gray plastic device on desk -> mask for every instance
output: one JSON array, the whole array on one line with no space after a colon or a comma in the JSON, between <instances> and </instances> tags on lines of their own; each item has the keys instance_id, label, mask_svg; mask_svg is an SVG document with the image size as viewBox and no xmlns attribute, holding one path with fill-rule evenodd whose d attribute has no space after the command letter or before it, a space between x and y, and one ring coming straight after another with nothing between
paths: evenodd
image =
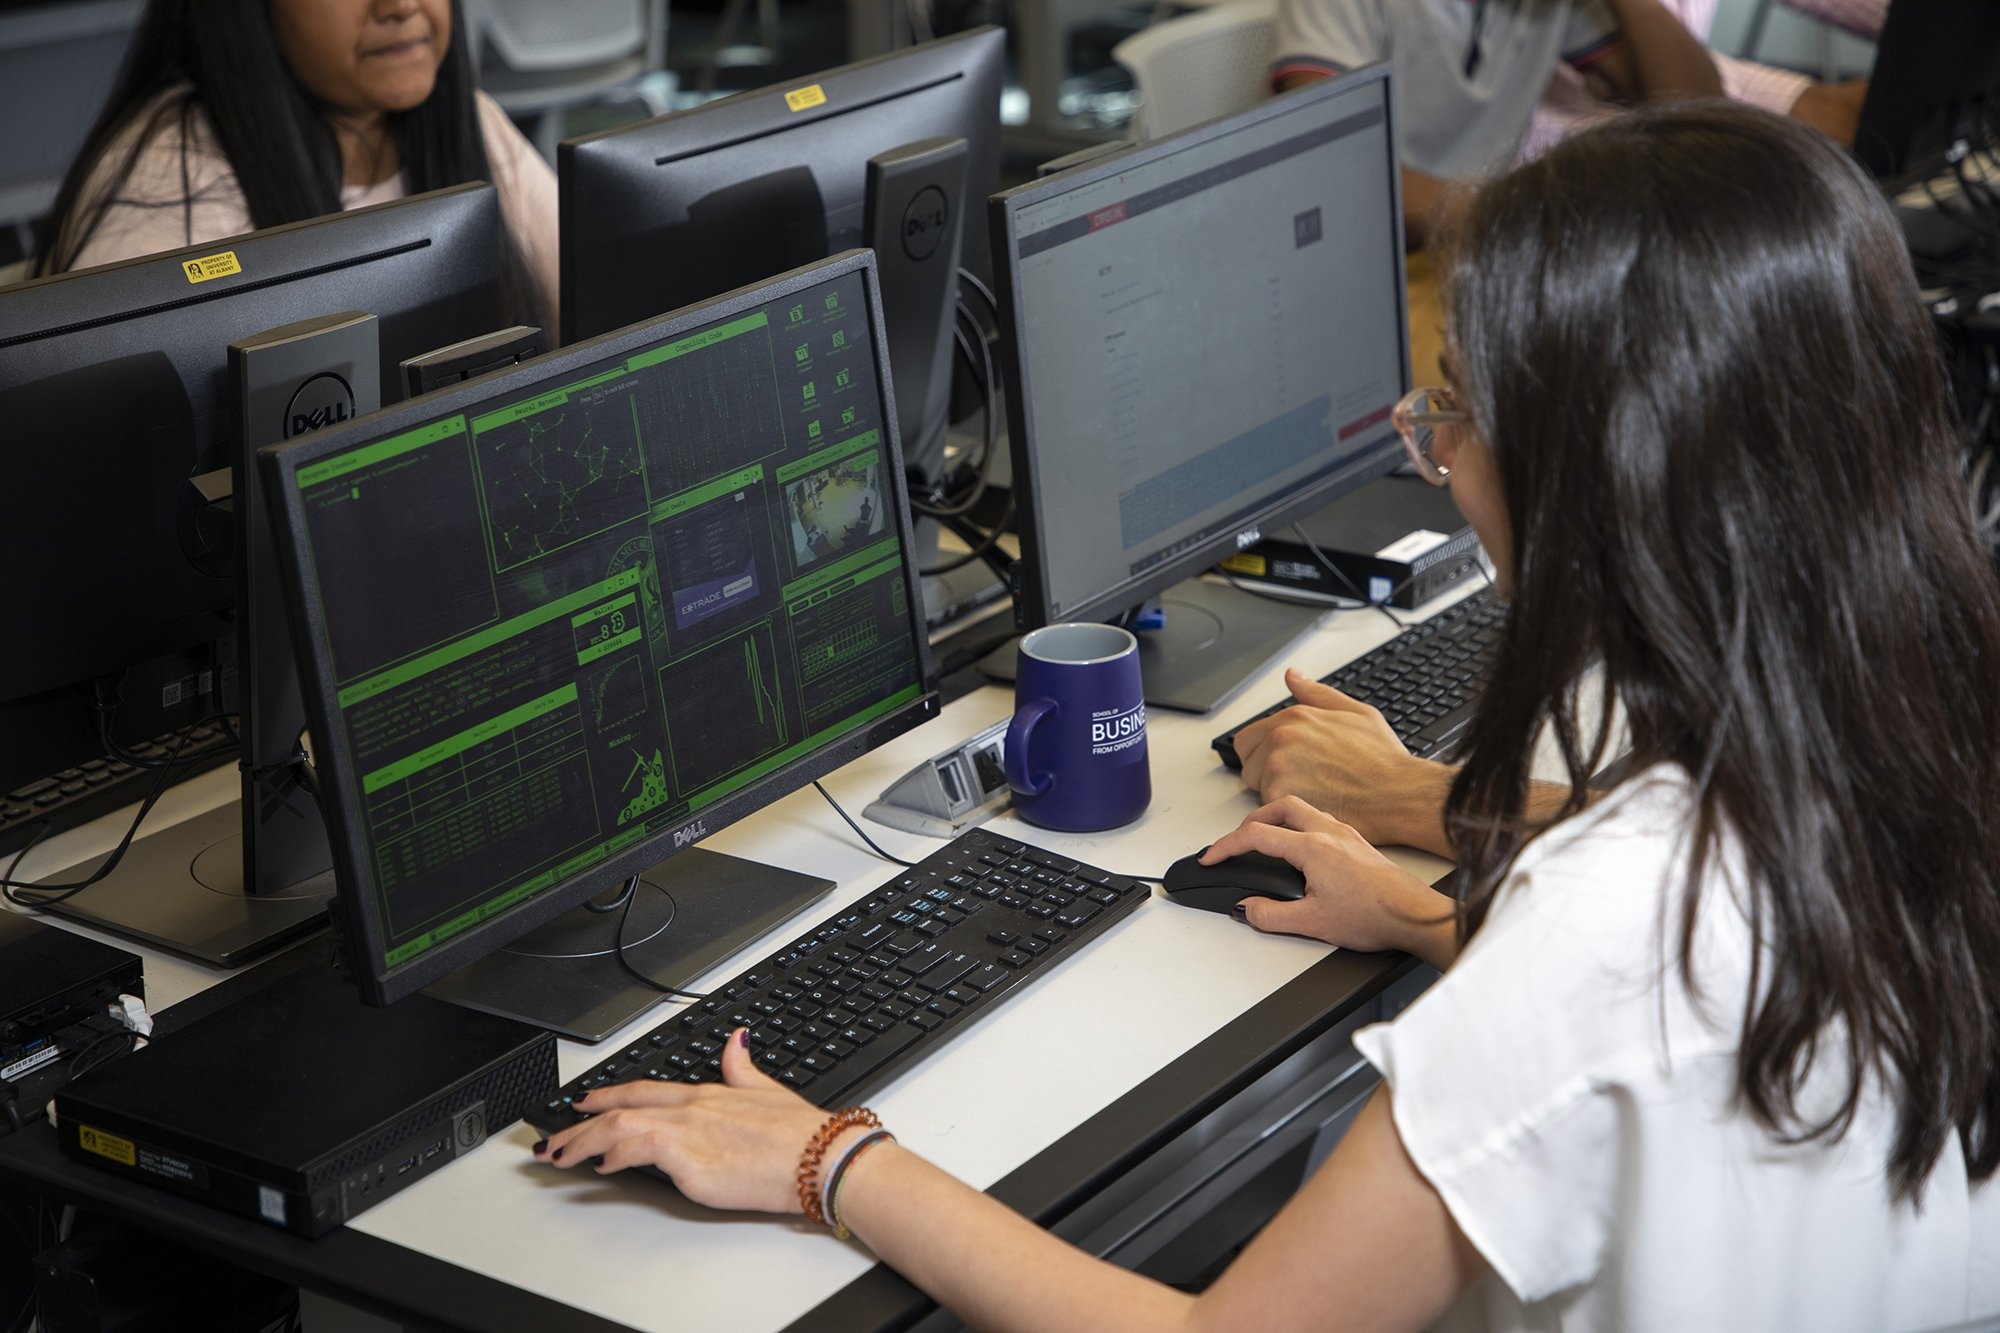
<instances>
[{"instance_id":1,"label":"gray plastic device on desk","mask_svg":"<svg viewBox=\"0 0 2000 1333\"><path fill-rule=\"evenodd\" d=\"M865 816L883 824L920 835L949 838L988 819L1006 803L1009 793L1002 766L1008 720L1003 719L949 750L923 762L885 789L880 798L866 806Z\"/></svg>"}]
</instances>

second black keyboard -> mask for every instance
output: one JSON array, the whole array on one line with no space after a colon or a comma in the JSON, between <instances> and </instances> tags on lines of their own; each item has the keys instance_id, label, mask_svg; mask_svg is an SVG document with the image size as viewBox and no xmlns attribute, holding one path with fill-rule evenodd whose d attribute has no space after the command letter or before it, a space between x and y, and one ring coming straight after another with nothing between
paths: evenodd
<instances>
[{"instance_id":1,"label":"second black keyboard","mask_svg":"<svg viewBox=\"0 0 2000 1333\"><path fill-rule=\"evenodd\" d=\"M720 1081L720 1051L733 1030L745 1026L758 1065L820 1106L841 1106L879 1086L960 1032L970 1021L1122 919L1148 897L1147 885L975 828L832 917L560 1089L527 1120L545 1135L575 1123L572 1098L597 1086L645 1078L692 1083Z\"/></svg>"},{"instance_id":2,"label":"second black keyboard","mask_svg":"<svg viewBox=\"0 0 2000 1333\"><path fill-rule=\"evenodd\" d=\"M33 841L58 834L143 799L151 791L159 770L140 766L110 754L27 783L0 797L0 856L14 853ZM239 749L218 726L210 722L191 731L181 750L172 781L181 781L238 759ZM166 761L181 741L178 732L130 747L127 752L158 764Z\"/></svg>"},{"instance_id":3,"label":"second black keyboard","mask_svg":"<svg viewBox=\"0 0 2000 1333\"><path fill-rule=\"evenodd\" d=\"M1488 588L1466 598L1322 678L1322 682L1379 709L1413 756L1428 758L1441 755L1466 726L1487 672L1506 609ZM1237 730L1294 704L1289 697L1240 722L1210 742L1228 769L1237 770L1243 765L1233 743Z\"/></svg>"}]
</instances>

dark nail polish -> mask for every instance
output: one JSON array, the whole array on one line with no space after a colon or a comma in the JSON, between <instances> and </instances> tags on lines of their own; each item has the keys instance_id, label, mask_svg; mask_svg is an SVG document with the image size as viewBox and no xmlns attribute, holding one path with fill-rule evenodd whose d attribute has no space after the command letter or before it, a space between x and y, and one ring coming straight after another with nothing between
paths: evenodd
<instances>
[{"instance_id":1,"label":"dark nail polish","mask_svg":"<svg viewBox=\"0 0 2000 1333\"><path fill-rule=\"evenodd\" d=\"M552 1160L560 1161L563 1156L563 1148L556 1148L551 1155Z\"/></svg>"},{"instance_id":2,"label":"dark nail polish","mask_svg":"<svg viewBox=\"0 0 2000 1333\"><path fill-rule=\"evenodd\" d=\"M1242 903L1237 903L1231 907L1230 912L1234 918L1247 924L1247 907Z\"/></svg>"},{"instance_id":3,"label":"dark nail polish","mask_svg":"<svg viewBox=\"0 0 2000 1333\"><path fill-rule=\"evenodd\" d=\"M531 1150L534 1154L539 1155L546 1151L548 1147L548 1140L545 1138L536 1142Z\"/></svg>"},{"instance_id":4,"label":"dark nail polish","mask_svg":"<svg viewBox=\"0 0 2000 1333\"><path fill-rule=\"evenodd\" d=\"M736 1035L737 1043L741 1048L747 1051L749 1047L749 1036L747 1028L745 1029L739 1029Z\"/></svg>"}]
</instances>

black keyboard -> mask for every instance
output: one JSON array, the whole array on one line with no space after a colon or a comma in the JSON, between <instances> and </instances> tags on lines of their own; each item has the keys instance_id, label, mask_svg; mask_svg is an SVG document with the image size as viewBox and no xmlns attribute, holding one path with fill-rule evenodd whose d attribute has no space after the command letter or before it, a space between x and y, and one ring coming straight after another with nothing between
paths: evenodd
<instances>
[{"instance_id":1,"label":"black keyboard","mask_svg":"<svg viewBox=\"0 0 2000 1333\"><path fill-rule=\"evenodd\" d=\"M1148 898L1148 886L975 828L727 983L712 994L567 1084L526 1119L545 1135L574 1123L573 1098L597 1086L646 1078L692 1083L720 1081L720 1051L734 1028L748 1027L757 1064L822 1107L848 1104L922 1058L1031 979L1101 934Z\"/></svg>"},{"instance_id":2,"label":"black keyboard","mask_svg":"<svg viewBox=\"0 0 2000 1333\"><path fill-rule=\"evenodd\" d=\"M43 840L146 798L159 770L129 763L107 755L23 785L0 797L0 856L15 852L39 837ZM180 781L238 759L239 748L218 725L205 724L189 734L172 780ZM128 752L148 760L165 761L179 739L178 732L127 748Z\"/></svg>"},{"instance_id":3,"label":"black keyboard","mask_svg":"<svg viewBox=\"0 0 2000 1333\"><path fill-rule=\"evenodd\" d=\"M1487 587L1322 678L1323 682L1381 710L1410 753L1426 759L1443 753L1469 721L1494 650L1506 608ZM1211 742L1228 769L1239 770L1242 762L1234 747L1234 734L1243 727L1290 707L1295 701L1288 698L1237 724Z\"/></svg>"}]
</instances>

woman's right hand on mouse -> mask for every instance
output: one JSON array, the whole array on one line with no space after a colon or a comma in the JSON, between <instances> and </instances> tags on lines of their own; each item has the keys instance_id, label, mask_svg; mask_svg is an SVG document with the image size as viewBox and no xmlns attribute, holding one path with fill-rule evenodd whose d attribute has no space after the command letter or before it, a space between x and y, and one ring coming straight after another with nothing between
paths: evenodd
<instances>
[{"instance_id":1,"label":"woman's right hand on mouse","mask_svg":"<svg viewBox=\"0 0 2000 1333\"><path fill-rule=\"evenodd\" d=\"M1457 952L1454 900L1392 863L1355 829L1296 796L1287 796L1255 810L1237 829L1217 840L1200 859L1208 865L1251 850L1283 859L1306 875L1306 895L1293 902L1255 896L1246 900L1240 913L1256 930L1303 935L1361 951L1402 950L1443 969Z\"/></svg>"}]
</instances>

